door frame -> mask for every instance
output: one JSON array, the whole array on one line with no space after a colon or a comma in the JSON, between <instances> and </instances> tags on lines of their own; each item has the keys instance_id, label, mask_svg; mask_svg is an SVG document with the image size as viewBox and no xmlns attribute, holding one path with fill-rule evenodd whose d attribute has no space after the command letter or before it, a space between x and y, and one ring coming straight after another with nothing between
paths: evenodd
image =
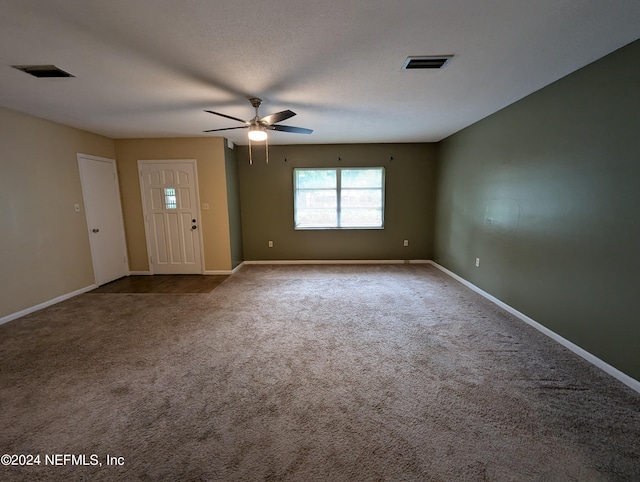
<instances>
[{"instance_id":1,"label":"door frame","mask_svg":"<svg viewBox=\"0 0 640 482\"><path fill-rule=\"evenodd\" d=\"M198 215L198 222L199 230L197 228L199 240L199 254L201 265L201 274L204 274L205 270L203 231L203 227L200 204L199 187L199 179L196 159L163 159L159 160L138 160L138 173L141 199L143 211L143 219L147 253L147 261L149 268L149 274L153 276L154 272L153 264L150 260L150 254L152 251L151 238L150 240L148 221L148 212L145 199L144 184L142 173L143 166L150 164L177 164L175 163L190 164L193 166L195 181L195 187L196 207Z\"/></svg>"},{"instance_id":2,"label":"door frame","mask_svg":"<svg viewBox=\"0 0 640 482\"><path fill-rule=\"evenodd\" d=\"M114 177L114 187L117 200L117 209L120 214L119 219L119 225L120 237L122 241L122 247L125 258L126 269L124 275L128 276L130 275L128 254L126 242L126 235L124 225L124 219L118 179L116 160L82 153L77 153L77 159L83 197L83 202L87 227L87 231L90 247L94 280L94 284L98 285L99 269L96 268L98 264L96 260L98 254L91 235L90 230L93 224L92 213L87 209L86 198L87 186L86 173L82 165L82 158L90 161L105 162L111 164Z\"/></svg>"}]
</instances>

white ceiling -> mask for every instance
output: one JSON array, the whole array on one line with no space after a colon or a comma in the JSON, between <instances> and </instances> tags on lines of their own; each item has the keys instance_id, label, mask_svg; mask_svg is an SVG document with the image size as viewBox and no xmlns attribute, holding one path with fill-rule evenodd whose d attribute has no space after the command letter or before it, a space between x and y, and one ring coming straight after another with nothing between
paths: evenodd
<instances>
[{"instance_id":1,"label":"white ceiling","mask_svg":"<svg viewBox=\"0 0 640 482\"><path fill-rule=\"evenodd\" d=\"M263 98L260 116L291 108L298 115L281 123L315 130L311 135L271 132L272 144L438 141L591 62L640 37L640 1L636 0L240 0L0 0L0 105L113 138L188 136L205 136L202 130L238 126L236 122L202 112L206 108L248 120L254 115L248 96ZM453 60L441 71L400 71L406 56L456 54ZM10 67L25 64L53 64L77 76L70 79L37 79ZM219 134L246 145L246 130L231 130Z\"/></svg>"}]
</instances>

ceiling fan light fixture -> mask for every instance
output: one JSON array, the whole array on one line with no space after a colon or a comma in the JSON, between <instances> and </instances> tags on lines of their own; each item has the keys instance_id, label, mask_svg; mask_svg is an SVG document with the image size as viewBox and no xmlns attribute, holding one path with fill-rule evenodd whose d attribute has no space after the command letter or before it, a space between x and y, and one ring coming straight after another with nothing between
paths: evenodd
<instances>
[{"instance_id":1,"label":"ceiling fan light fixture","mask_svg":"<svg viewBox=\"0 0 640 482\"><path fill-rule=\"evenodd\" d=\"M248 138L252 141L264 141L268 138L267 133L264 127L256 126L255 127L251 127L248 133Z\"/></svg>"}]
</instances>

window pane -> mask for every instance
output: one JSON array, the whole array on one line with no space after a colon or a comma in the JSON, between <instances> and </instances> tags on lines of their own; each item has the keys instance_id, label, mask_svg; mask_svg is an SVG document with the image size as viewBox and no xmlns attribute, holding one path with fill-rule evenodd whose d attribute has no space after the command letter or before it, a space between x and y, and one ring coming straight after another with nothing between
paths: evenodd
<instances>
[{"instance_id":1,"label":"window pane","mask_svg":"<svg viewBox=\"0 0 640 482\"><path fill-rule=\"evenodd\" d=\"M337 198L335 190L296 190L296 209L315 208L337 208Z\"/></svg>"},{"instance_id":2,"label":"window pane","mask_svg":"<svg viewBox=\"0 0 640 482\"><path fill-rule=\"evenodd\" d=\"M384 168L349 168L309 169L294 169L295 228L383 228L384 190Z\"/></svg>"},{"instance_id":3,"label":"window pane","mask_svg":"<svg viewBox=\"0 0 640 482\"><path fill-rule=\"evenodd\" d=\"M296 188L300 189L336 188L336 169L296 169Z\"/></svg>"},{"instance_id":4,"label":"window pane","mask_svg":"<svg viewBox=\"0 0 640 482\"><path fill-rule=\"evenodd\" d=\"M343 209L341 212L341 227L382 227L382 209Z\"/></svg>"},{"instance_id":5,"label":"window pane","mask_svg":"<svg viewBox=\"0 0 640 482\"><path fill-rule=\"evenodd\" d=\"M176 193L174 188L164 188L165 209L177 209L177 202Z\"/></svg>"},{"instance_id":6,"label":"window pane","mask_svg":"<svg viewBox=\"0 0 640 482\"><path fill-rule=\"evenodd\" d=\"M380 208L382 205L382 189L360 189L356 190L352 189L343 189L341 192L341 205L342 209L356 207L367 207Z\"/></svg>"},{"instance_id":7,"label":"window pane","mask_svg":"<svg viewBox=\"0 0 640 482\"><path fill-rule=\"evenodd\" d=\"M296 227L337 227L337 214L336 209L296 209Z\"/></svg>"},{"instance_id":8,"label":"window pane","mask_svg":"<svg viewBox=\"0 0 640 482\"><path fill-rule=\"evenodd\" d=\"M382 169L342 169L341 184L343 188L364 187L375 187L379 188L382 187Z\"/></svg>"}]
</instances>

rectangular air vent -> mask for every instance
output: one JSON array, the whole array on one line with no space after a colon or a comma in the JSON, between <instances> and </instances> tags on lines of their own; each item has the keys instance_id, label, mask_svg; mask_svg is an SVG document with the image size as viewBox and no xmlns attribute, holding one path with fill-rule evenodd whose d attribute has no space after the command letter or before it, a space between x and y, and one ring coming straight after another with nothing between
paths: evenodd
<instances>
[{"instance_id":1,"label":"rectangular air vent","mask_svg":"<svg viewBox=\"0 0 640 482\"><path fill-rule=\"evenodd\" d=\"M24 72L36 77L41 78L62 78L75 77L75 76L67 72L60 69L54 65L15 65L11 67L13 67Z\"/></svg>"},{"instance_id":2,"label":"rectangular air vent","mask_svg":"<svg viewBox=\"0 0 640 482\"><path fill-rule=\"evenodd\" d=\"M446 65L453 56L454 55L446 55L444 56L417 56L407 57L402 67L402 70L440 69Z\"/></svg>"}]
</instances>

